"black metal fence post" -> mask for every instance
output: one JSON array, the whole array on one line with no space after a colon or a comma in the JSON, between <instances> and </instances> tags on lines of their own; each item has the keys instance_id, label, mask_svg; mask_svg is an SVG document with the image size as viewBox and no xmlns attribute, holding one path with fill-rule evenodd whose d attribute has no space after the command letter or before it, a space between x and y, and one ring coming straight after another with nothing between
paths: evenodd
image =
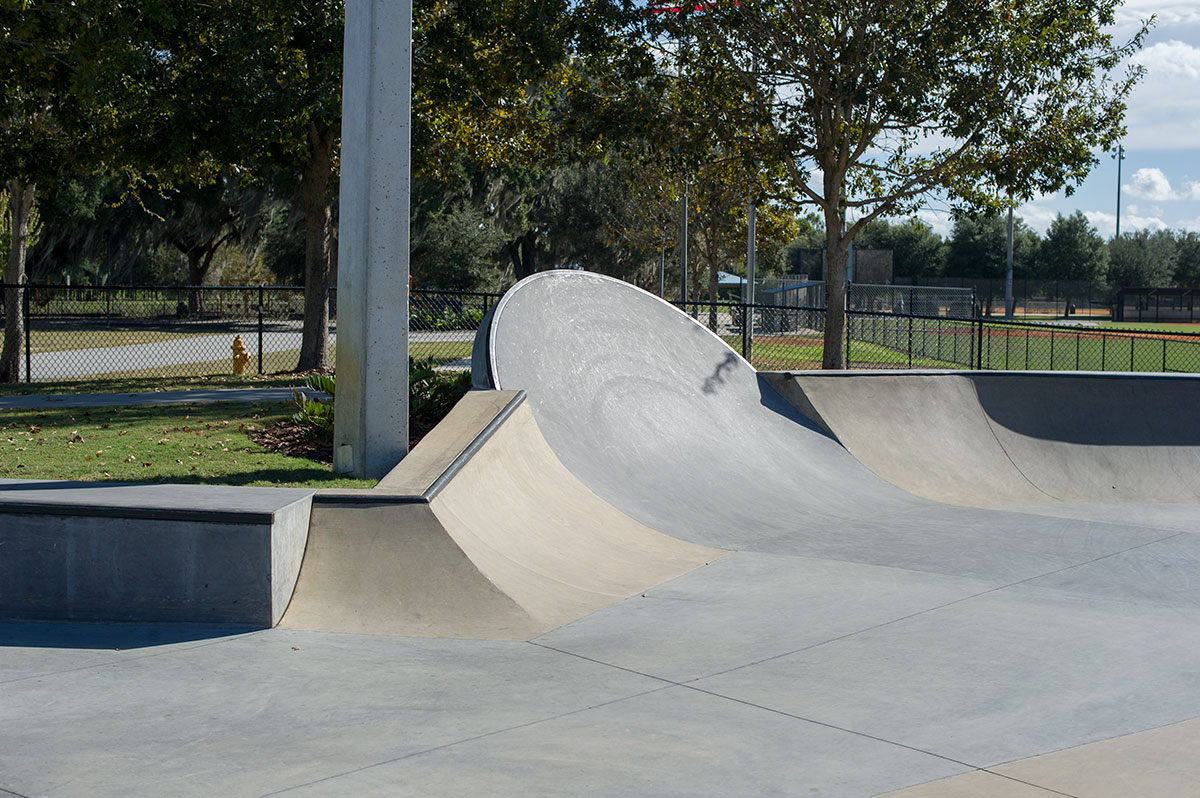
<instances>
[{"instance_id":1,"label":"black metal fence post","mask_svg":"<svg viewBox=\"0 0 1200 798\"><path fill-rule=\"evenodd\" d=\"M911 314L912 307L910 304L910 313L908 321L908 367L911 368L913 359L913 322L914 318Z\"/></svg>"},{"instance_id":2,"label":"black metal fence post","mask_svg":"<svg viewBox=\"0 0 1200 798\"><path fill-rule=\"evenodd\" d=\"M981 318L977 320L978 339L976 349L976 366L977 370L983 370L983 358L984 320Z\"/></svg>"},{"instance_id":3,"label":"black metal fence post","mask_svg":"<svg viewBox=\"0 0 1200 798\"><path fill-rule=\"evenodd\" d=\"M31 326L30 310L31 306L30 299L29 282L16 288L21 294L22 313L24 324L25 363L26 383L32 383L31 364Z\"/></svg>"},{"instance_id":4,"label":"black metal fence post","mask_svg":"<svg viewBox=\"0 0 1200 798\"><path fill-rule=\"evenodd\" d=\"M845 329L846 333L845 338L845 365L846 369L851 369L851 346L852 324L852 318L848 312L845 316L846 320Z\"/></svg>"},{"instance_id":5,"label":"black metal fence post","mask_svg":"<svg viewBox=\"0 0 1200 798\"><path fill-rule=\"evenodd\" d=\"M258 292L257 323L258 355L258 375L264 374L263 362L264 348L264 287L260 285Z\"/></svg>"}]
</instances>

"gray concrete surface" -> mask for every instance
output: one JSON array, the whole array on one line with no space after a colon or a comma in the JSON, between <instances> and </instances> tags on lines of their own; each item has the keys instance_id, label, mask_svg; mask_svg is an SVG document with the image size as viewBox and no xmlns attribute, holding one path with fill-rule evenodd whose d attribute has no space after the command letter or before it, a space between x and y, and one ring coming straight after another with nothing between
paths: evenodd
<instances>
[{"instance_id":1,"label":"gray concrete surface","mask_svg":"<svg viewBox=\"0 0 1200 798\"><path fill-rule=\"evenodd\" d=\"M270 388L207 389L124 393L47 394L0 396L0 409L42 409L117 406L141 406L175 404L227 402L290 402L293 398L293 389L286 387ZM306 389L300 389L308 396L324 396Z\"/></svg>"},{"instance_id":2,"label":"gray concrete surface","mask_svg":"<svg viewBox=\"0 0 1200 798\"><path fill-rule=\"evenodd\" d=\"M1189 409L1200 404L1200 376L1171 374L1090 374L1055 372L823 373L764 374L770 384L832 434L864 465L894 484L930 499L958 504L988 505L1049 500L1151 502L1200 502L1200 423Z\"/></svg>"},{"instance_id":3,"label":"gray concrete surface","mask_svg":"<svg viewBox=\"0 0 1200 798\"><path fill-rule=\"evenodd\" d=\"M521 518L538 547L549 515L526 507L505 518L503 480L546 477L554 461L613 512L680 540L730 551L727 555L526 640L439 639L273 629L237 635L207 629L0 624L0 789L22 796L212 795L497 796L872 796L957 776L973 779L968 789L928 795L1010 796L1087 783L1049 762L1097 773L1095 759L1064 755L1105 741L1136 740L1106 762L1135 774L1195 750L1165 733L1200 716L1197 508L1194 503L1011 501L1002 507L952 506L914 495L875 474L768 385L719 340L663 302L594 274L538 274L509 293L485 333L493 387L527 391L528 417L483 473L459 472L462 529L479 534L481 547L465 559L533 570L529 583L558 575L563 561L517 557ZM382 528L365 537L360 556L397 551ZM432 577L421 587L422 599L437 608L442 582ZM604 557L565 538L563 557ZM1195 782L1160 780L1177 786L1155 795L1188 796ZM428 477L437 457L413 466Z\"/></svg>"},{"instance_id":4,"label":"gray concrete surface","mask_svg":"<svg viewBox=\"0 0 1200 798\"><path fill-rule=\"evenodd\" d=\"M0 618L193 623L270 627L278 623L292 596L307 539L312 491L193 485L133 485L26 480L0 480Z\"/></svg>"}]
</instances>

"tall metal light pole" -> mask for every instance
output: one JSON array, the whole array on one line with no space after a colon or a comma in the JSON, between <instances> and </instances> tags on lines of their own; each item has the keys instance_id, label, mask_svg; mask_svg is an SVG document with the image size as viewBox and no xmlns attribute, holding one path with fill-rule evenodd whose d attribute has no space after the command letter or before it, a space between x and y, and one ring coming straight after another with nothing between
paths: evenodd
<instances>
[{"instance_id":1,"label":"tall metal light pole","mask_svg":"<svg viewBox=\"0 0 1200 798\"><path fill-rule=\"evenodd\" d=\"M1120 238L1120 208L1121 186L1121 163L1125 158L1123 144L1119 143L1116 151L1110 155L1112 158L1116 159L1118 167L1116 214L1116 227L1115 238Z\"/></svg>"},{"instance_id":2,"label":"tall metal light pole","mask_svg":"<svg viewBox=\"0 0 1200 798\"><path fill-rule=\"evenodd\" d=\"M743 323L746 330L744 355L747 361L752 362L754 325L753 327L755 292L756 243L756 198L751 194L748 205L747 256L747 286L744 296L745 305ZM752 56L752 75L757 90L757 54Z\"/></svg>"},{"instance_id":3,"label":"tall metal light pole","mask_svg":"<svg viewBox=\"0 0 1200 798\"><path fill-rule=\"evenodd\" d=\"M688 184L685 179L682 204L681 247L681 270L682 274L680 298L683 304L683 310L687 312L688 286Z\"/></svg>"},{"instance_id":4,"label":"tall metal light pole","mask_svg":"<svg viewBox=\"0 0 1200 798\"><path fill-rule=\"evenodd\" d=\"M1008 190L1009 201L1007 231L1007 250L1006 259L1007 267L1005 289L1005 319L1012 319L1014 314L1013 287L1013 216L1014 212L1012 198L1012 189Z\"/></svg>"}]
</instances>

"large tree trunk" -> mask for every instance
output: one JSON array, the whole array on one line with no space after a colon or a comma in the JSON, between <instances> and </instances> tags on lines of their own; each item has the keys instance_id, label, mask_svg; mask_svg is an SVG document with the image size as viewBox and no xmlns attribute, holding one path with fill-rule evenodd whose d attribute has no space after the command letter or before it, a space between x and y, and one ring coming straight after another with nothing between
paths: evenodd
<instances>
[{"instance_id":1,"label":"large tree trunk","mask_svg":"<svg viewBox=\"0 0 1200 798\"><path fill-rule=\"evenodd\" d=\"M518 281L533 274L537 268L534 259L534 246L537 234L533 231L528 231L519 237L506 244L506 249L514 268L514 276Z\"/></svg>"},{"instance_id":2,"label":"large tree trunk","mask_svg":"<svg viewBox=\"0 0 1200 798\"><path fill-rule=\"evenodd\" d=\"M331 277L333 231L331 193L330 189L333 148L335 141L332 131L326 126L310 123L309 136L309 156L304 168L300 187L305 216L305 307L301 348L297 370L327 369L329 365L328 331L329 325L329 292ZM408 220L397 220L404 224Z\"/></svg>"},{"instance_id":3,"label":"large tree trunk","mask_svg":"<svg viewBox=\"0 0 1200 798\"><path fill-rule=\"evenodd\" d=\"M28 245L29 223L32 214L36 185L13 179L8 184L10 207L10 224L11 236L8 257L3 270L3 283L12 286L23 285L25 281L25 262ZM0 382L19 382L25 322L19 289L9 288L4 291L4 316L5 320L2 351L0 349Z\"/></svg>"},{"instance_id":4,"label":"large tree trunk","mask_svg":"<svg viewBox=\"0 0 1200 798\"><path fill-rule=\"evenodd\" d=\"M839 207L832 202L826 210L826 246L825 261L826 304L822 369L846 369L846 272L848 256L848 242L844 239Z\"/></svg>"}]
</instances>

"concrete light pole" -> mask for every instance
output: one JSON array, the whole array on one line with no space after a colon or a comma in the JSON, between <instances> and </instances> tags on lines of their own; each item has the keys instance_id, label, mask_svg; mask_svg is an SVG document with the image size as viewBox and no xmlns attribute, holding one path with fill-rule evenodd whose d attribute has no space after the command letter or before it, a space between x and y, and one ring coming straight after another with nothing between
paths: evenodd
<instances>
[{"instance_id":1,"label":"concrete light pole","mask_svg":"<svg viewBox=\"0 0 1200 798\"><path fill-rule=\"evenodd\" d=\"M411 0L347 0L345 20L338 294L337 389L335 401L334 470L363 477L383 477L408 451L408 326L411 70Z\"/></svg>"}]
</instances>

